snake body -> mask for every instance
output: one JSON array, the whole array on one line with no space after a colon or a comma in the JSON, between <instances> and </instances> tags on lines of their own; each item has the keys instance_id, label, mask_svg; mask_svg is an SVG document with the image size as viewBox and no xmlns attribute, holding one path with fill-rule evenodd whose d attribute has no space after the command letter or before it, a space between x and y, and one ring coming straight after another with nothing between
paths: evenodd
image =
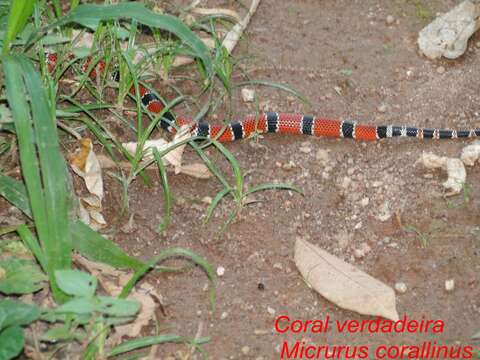
<instances>
[{"instance_id":1,"label":"snake body","mask_svg":"<svg viewBox=\"0 0 480 360\"><path fill-rule=\"evenodd\" d=\"M243 120L233 121L228 124L210 124L204 121L196 122L190 118L182 116L174 116L170 111L163 114L160 124L162 128L174 134L175 128L185 125L189 125L193 135L217 140L221 142L228 142L248 138L253 134L270 133L311 135L317 137L350 138L358 140L369 141L394 137L413 137L419 139L450 139L480 137L480 129L460 130L440 129L418 128L410 126L382 125L378 126L363 124L359 124L355 122L291 113L265 112L245 117ZM164 105L157 95L144 86L139 85L139 94L142 103L148 111L158 114L164 110ZM48 69L52 72L57 63L57 56L54 52L46 55ZM95 77L97 71L104 71L105 63L100 61L95 68L90 71L89 77ZM88 69L89 59L81 66L84 71ZM130 93L135 96L135 89L132 85Z\"/></svg>"}]
</instances>

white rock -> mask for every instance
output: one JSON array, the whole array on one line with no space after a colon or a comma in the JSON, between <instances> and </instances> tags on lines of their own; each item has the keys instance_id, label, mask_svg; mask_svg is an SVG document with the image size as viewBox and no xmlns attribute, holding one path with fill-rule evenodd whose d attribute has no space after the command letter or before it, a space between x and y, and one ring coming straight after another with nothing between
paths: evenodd
<instances>
[{"instance_id":1,"label":"white rock","mask_svg":"<svg viewBox=\"0 0 480 360\"><path fill-rule=\"evenodd\" d=\"M212 198L209 196L204 196L206 197L202 198L202 202L209 205L212 203Z\"/></svg>"},{"instance_id":2,"label":"white rock","mask_svg":"<svg viewBox=\"0 0 480 360\"><path fill-rule=\"evenodd\" d=\"M378 213L375 217L379 220L383 222L384 222L391 218L392 215L390 209L390 205L387 200L379 207Z\"/></svg>"},{"instance_id":3,"label":"white rock","mask_svg":"<svg viewBox=\"0 0 480 360\"><path fill-rule=\"evenodd\" d=\"M255 98L255 90L247 88L242 88L241 92L243 101L246 102L253 102Z\"/></svg>"},{"instance_id":4,"label":"white rock","mask_svg":"<svg viewBox=\"0 0 480 360\"><path fill-rule=\"evenodd\" d=\"M455 286L455 284L454 279L449 279L445 281L445 290L448 292L452 292L454 290Z\"/></svg>"},{"instance_id":5,"label":"white rock","mask_svg":"<svg viewBox=\"0 0 480 360\"><path fill-rule=\"evenodd\" d=\"M395 18L391 15L388 15L386 18L386 23L389 25L393 24L395 22Z\"/></svg>"},{"instance_id":6,"label":"white rock","mask_svg":"<svg viewBox=\"0 0 480 360\"><path fill-rule=\"evenodd\" d=\"M227 318L228 316L228 312L223 312L220 317L221 320L223 320Z\"/></svg>"},{"instance_id":7,"label":"white rock","mask_svg":"<svg viewBox=\"0 0 480 360\"><path fill-rule=\"evenodd\" d=\"M462 149L461 159L464 164L468 166L473 166L480 156L480 141L476 139L476 141Z\"/></svg>"},{"instance_id":8,"label":"white rock","mask_svg":"<svg viewBox=\"0 0 480 360\"><path fill-rule=\"evenodd\" d=\"M360 201L360 205L363 207L365 207L369 205L369 199L370 198L366 197L364 198Z\"/></svg>"},{"instance_id":9,"label":"white rock","mask_svg":"<svg viewBox=\"0 0 480 360\"><path fill-rule=\"evenodd\" d=\"M385 113L387 110L387 106L386 104L382 104L377 107L377 111L380 113Z\"/></svg>"},{"instance_id":10,"label":"white rock","mask_svg":"<svg viewBox=\"0 0 480 360\"><path fill-rule=\"evenodd\" d=\"M319 161L323 164L326 164L329 160L329 151L324 149L318 149L315 156L317 158L315 159Z\"/></svg>"},{"instance_id":11,"label":"white rock","mask_svg":"<svg viewBox=\"0 0 480 360\"><path fill-rule=\"evenodd\" d=\"M275 315L276 311L276 310L269 306L267 308L267 312L271 315Z\"/></svg>"},{"instance_id":12,"label":"white rock","mask_svg":"<svg viewBox=\"0 0 480 360\"><path fill-rule=\"evenodd\" d=\"M421 159L420 159L424 166L429 169L435 169L439 168L447 171L448 177L447 181L446 181L441 185L448 190L446 194L448 196L455 195L461 192L466 181L466 171L464 165L460 159L454 158L441 157L431 153L423 153Z\"/></svg>"},{"instance_id":13,"label":"white rock","mask_svg":"<svg viewBox=\"0 0 480 360\"><path fill-rule=\"evenodd\" d=\"M365 242L361 244L359 248L355 249L353 253L355 257L355 258L360 259L364 257L371 251L371 247L366 243Z\"/></svg>"},{"instance_id":14,"label":"white rock","mask_svg":"<svg viewBox=\"0 0 480 360\"><path fill-rule=\"evenodd\" d=\"M431 59L439 58L443 56L450 59L455 59L462 55L466 50L468 40L474 32L480 28L480 4L478 1L466 0L448 12L438 17L432 22L419 32L418 43L421 52L427 57Z\"/></svg>"},{"instance_id":15,"label":"white rock","mask_svg":"<svg viewBox=\"0 0 480 360\"><path fill-rule=\"evenodd\" d=\"M401 282L397 282L394 287L397 292L402 294L406 293L407 289L407 285L405 283Z\"/></svg>"},{"instance_id":16,"label":"white rock","mask_svg":"<svg viewBox=\"0 0 480 360\"><path fill-rule=\"evenodd\" d=\"M342 179L342 181L340 185L341 188L346 189L350 187L352 183L352 182L351 178L350 178L346 176Z\"/></svg>"},{"instance_id":17,"label":"white rock","mask_svg":"<svg viewBox=\"0 0 480 360\"><path fill-rule=\"evenodd\" d=\"M439 66L436 70L436 71L438 74L442 74L445 73L446 69L445 71L445 67L441 66Z\"/></svg>"},{"instance_id":18,"label":"white rock","mask_svg":"<svg viewBox=\"0 0 480 360\"><path fill-rule=\"evenodd\" d=\"M306 146L303 146L299 148L299 151L305 154L308 154L312 152L312 149L311 148Z\"/></svg>"},{"instance_id":19,"label":"white rock","mask_svg":"<svg viewBox=\"0 0 480 360\"><path fill-rule=\"evenodd\" d=\"M217 275L220 277L224 275L225 273L225 268L223 266L219 266L216 270Z\"/></svg>"}]
</instances>

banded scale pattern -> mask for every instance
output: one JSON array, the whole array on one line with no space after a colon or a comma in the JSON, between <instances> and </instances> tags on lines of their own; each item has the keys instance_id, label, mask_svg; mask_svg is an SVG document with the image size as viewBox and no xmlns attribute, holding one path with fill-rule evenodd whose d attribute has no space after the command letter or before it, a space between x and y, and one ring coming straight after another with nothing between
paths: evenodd
<instances>
[{"instance_id":1,"label":"banded scale pattern","mask_svg":"<svg viewBox=\"0 0 480 360\"><path fill-rule=\"evenodd\" d=\"M232 122L226 125L209 124L202 121L198 123L189 118L181 116L174 117L172 113L166 111L161 120L161 127L173 134L176 126L190 125L193 135L215 139L221 142L227 142L247 138L255 133L271 133L311 135L319 137L350 138L358 140L371 141L384 138L401 137L413 137L419 139L450 139L480 137L480 128L467 130L431 129L406 126L385 125L379 126L360 124L355 122L322 118L307 115L271 112L261 113L257 115L248 116L242 120ZM160 113L164 108L164 104L155 94L145 87L140 85L139 92L142 103L149 112ZM57 55L49 52L46 57L48 71L54 71L57 61ZM100 72L105 71L105 63L101 61L91 70L89 76L94 77ZM82 71L87 71L91 61L87 58L82 67ZM135 90L133 86L130 90L130 95L135 95Z\"/></svg>"}]
</instances>

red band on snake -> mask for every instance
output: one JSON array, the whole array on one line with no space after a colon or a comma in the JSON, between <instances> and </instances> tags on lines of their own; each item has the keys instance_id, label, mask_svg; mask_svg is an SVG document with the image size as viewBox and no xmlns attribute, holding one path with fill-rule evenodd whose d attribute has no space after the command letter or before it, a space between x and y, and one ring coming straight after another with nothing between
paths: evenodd
<instances>
[{"instance_id":1,"label":"red band on snake","mask_svg":"<svg viewBox=\"0 0 480 360\"><path fill-rule=\"evenodd\" d=\"M480 129L462 130L436 129L419 128L407 126L384 125L379 126L360 124L353 122L296 114L269 112L248 116L239 121L233 121L227 125L217 124L209 124L203 121L196 123L192 119L181 116L176 117L170 112L166 112L161 119L161 127L173 133L176 127L190 124L193 135L217 140L221 142L228 142L249 137L254 134L269 133L296 134L310 135L319 137L350 138L358 140L369 141L385 138L396 137L414 137L420 139L448 139L480 137ZM142 103L148 111L158 114L164 110L164 104L155 94L145 87L140 85L139 92ZM47 56L47 66L49 71L53 71L57 62L57 55L50 52ZM104 71L105 63L100 61L95 68L91 70L89 77L95 77L98 71ZM81 69L86 72L89 67L90 61L88 58ZM130 93L135 96L135 88L131 87Z\"/></svg>"}]
</instances>

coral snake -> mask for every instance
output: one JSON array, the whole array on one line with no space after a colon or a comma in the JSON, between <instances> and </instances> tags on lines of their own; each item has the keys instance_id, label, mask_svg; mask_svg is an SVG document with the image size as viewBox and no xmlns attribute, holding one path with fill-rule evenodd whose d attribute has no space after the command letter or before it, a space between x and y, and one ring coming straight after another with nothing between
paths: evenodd
<instances>
[{"instance_id":1,"label":"coral snake","mask_svg":"<svg viewBox=\"0 0 480 360\"><path fill-rule=\"evenodd\" d=\"M161 127L171 132L175 132L174 124L178 127L189 124L192 135L210 138L214 138L221 142L227 142L247 138L255 133L278 133L311 135L319 137L349 138L368 141L393 137L409 137L435 139L448 139L480 137L480 129L462 130L436 129L419 128L407 126L384 125L378 126L363 124L358 124L354 122L323 118L299 114L268 112L247 116L243 120L233 121L226 125L222 124L210 124L203 121L197 122L187 117L179 116L174 117L171 112L166 112L161 119ZM139 85L139 94L143 105L152 113L160 113L164 108L162 101L152 92L144 86ZM57 55L53 53L46 53L48 71L53 71L57 63ZM91 70L89 77L96 77L96 69L104 70L106 64L101 60L95 68ZM88 68L89 60L87 60L82 67L83 72ZM135 96L135 89L132 85L130 93Z\"/></svg>"}]
</instances>

